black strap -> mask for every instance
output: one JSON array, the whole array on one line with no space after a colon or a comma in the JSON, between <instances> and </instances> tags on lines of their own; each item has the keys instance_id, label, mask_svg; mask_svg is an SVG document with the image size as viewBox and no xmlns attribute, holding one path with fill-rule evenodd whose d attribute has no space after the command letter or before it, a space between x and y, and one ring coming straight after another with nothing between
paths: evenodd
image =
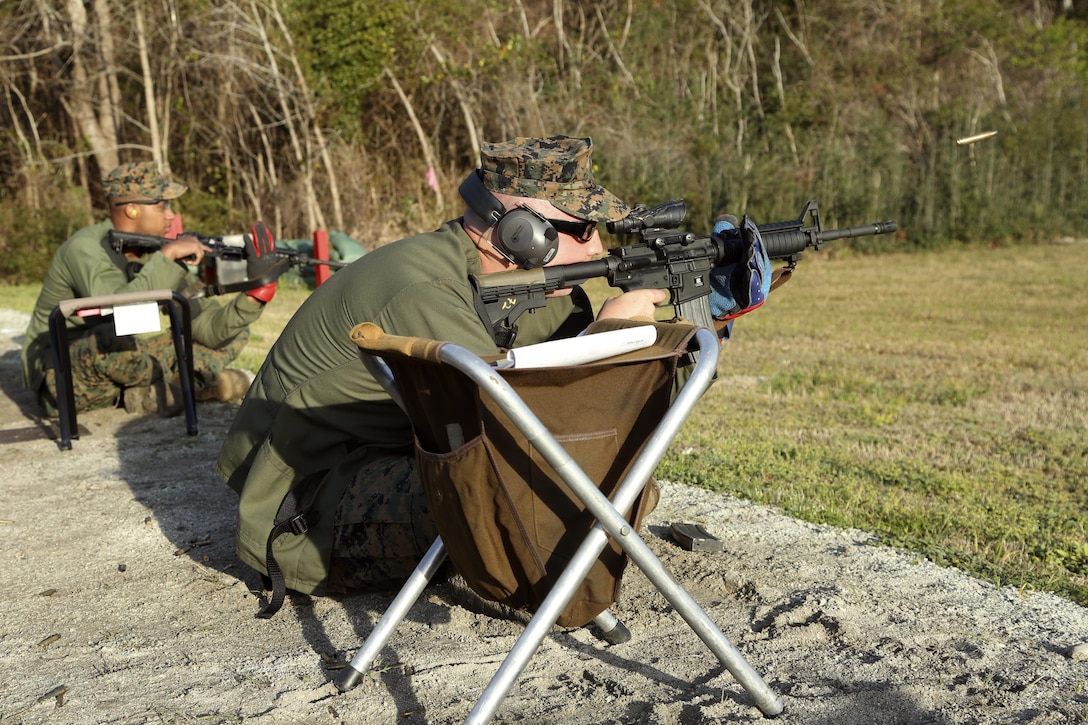
<instances>
[{"instance_id":1,"label":"black strap","mask_svg":"<svg viewBox=\"0 0 1088 725\"><path fill-rule=\"evenodd\" d=\"M259 278L228 284L222 284L217 281L206 285L203 292L200 296L216 296L239 292L244 292L262 287L275 281L291 267L292 261L287 258L281 258Z\"/></svg>"},{"instance_id":2,"label":"black strap","mask_svg":"<svg viewBox=\"0 0 1088 725\"><path fill-rule=\"evenodd\" d=\"M126 258L120 248L114 244L111 234L108 234L101 239L101 245L115 266L117 266L124 274L127 282L132 282L135 277L141 270L143 266L140 262Z\"/></svg>"},{"instance_id":3,"label":"black strap","mask_svg":"<svg viewBox=\"0 0 1088 725\"><path fill-rule=\"evenodd\" d=\"M304 498L310 498L324 478L325 471L308 477L288 491L277 510L273 526L268 537L266 547L266 571L272 587L272 595L269 601L263 605L256 615L257 618L270 618L277 613L282 606L286 596L286 588L283 573L275 558L273 549L274 541L284 534L305 535L319 519L319 512L305 509L301 502Z\"/></svg>"}]
</instances>

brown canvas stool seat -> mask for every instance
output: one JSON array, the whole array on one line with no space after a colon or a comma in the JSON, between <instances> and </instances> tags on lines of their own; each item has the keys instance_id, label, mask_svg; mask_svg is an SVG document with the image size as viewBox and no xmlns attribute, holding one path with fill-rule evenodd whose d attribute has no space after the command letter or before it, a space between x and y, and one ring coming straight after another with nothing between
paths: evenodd
<instances>
[{"instance_id":1,"label":"brown canvas stool seat","mask_svg":"<svg viewBox=\"0 0 1088 725\"><path fill-rule=\"evenodd\" d=\"M775 696L684 589L665 570L637 533L651 491L653 471L691 410L714 377L719 339L707 329L665 323L602 321L591 326L587 335L638 325L655 327L656 342L648 347L585 364L543 368L500 368L454 344L386 335L375 324L363 323L350 332L366 365L406 412L415 432L417 468L440 535L337 683L342 692L355 686L447 555L470 587L482 597L535 614L466 722L487 723L552 625L580 626L594 620L605 630L615 621L606 609L619 598L621 577L629 558L635 562L744 687L765 715L775 715L783 709ZM674 399L674 377L680 357L696 352L698 361L687 383Z\"/></svg>"}]
</instances>

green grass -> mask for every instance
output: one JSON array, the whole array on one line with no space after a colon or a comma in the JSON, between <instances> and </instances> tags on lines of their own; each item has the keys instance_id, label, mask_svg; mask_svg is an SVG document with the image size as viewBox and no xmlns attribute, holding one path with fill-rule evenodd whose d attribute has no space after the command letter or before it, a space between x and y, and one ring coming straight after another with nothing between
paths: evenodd
<instances>
[{"instance_id":1,"label":"green grass","mask_svg":"<svg viewBox=\"0 0 1088 725\"><path fill-rule=\"evenodd\" d=\"M28 313L32 313L41 285L39 284L21 284L17 285L7 284L0 284L0 309L8 309Z\"/></svg>"},{"instance_id":2,"label":"green grass","mask_svg":"<svg viewBox=\"0 0 1088 725\"><path fill-rule=\"evenodd\" d=\"M806 255L792 281L776 291L761 309L737 321L732 339L723 345L718 380L696 408L657 474L661 479L687 483L773 505L796 518L872 531L886 544L905 548L1003 585L1057 592L1088 606L1088 290L1075 263L1084 245L958 250L911 255L863 256ZM238 364L254 371L308 291L284 287L251 330L251 341ZM30 311L37 288L0 286L0 306ZM597 303L610 290L595 282L589 290Z\"/></svg>"},{"instance_id":3,"label":"green grass","mask_svg":"<svg viewBox=\"0 0 1088 725\"><path fill-rule=\"evenodd\" d=\"M1088 606L1088 329L1088 289L1071 263L1080 246L1046 246L1025 248L957 250L921 255L828 259L826 255L808 255L792 281L772 295L763 308L736 322L733 339L723 345L718 379L689 420L658 473L662 479L680 481L775 505L797 518L873 531L885 543L917 551L941 564L953 564L996 583L1055 591Z\"/></svg>"}]
</instances>

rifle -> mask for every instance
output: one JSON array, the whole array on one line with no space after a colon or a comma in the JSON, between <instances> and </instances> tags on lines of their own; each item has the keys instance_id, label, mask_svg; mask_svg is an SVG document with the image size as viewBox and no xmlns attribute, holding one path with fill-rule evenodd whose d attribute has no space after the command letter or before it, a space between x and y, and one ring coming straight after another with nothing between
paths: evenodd
<instances>
[{"instance_id":1,"label":"rifle","mask_svg":"<svg viewBox=\"0 0 1088 725\"><path fill-rule=\"evenodd\" d=\"M581 284L593 278L605 277L610 285L625 292L640 289L667 289L677 317L698 325L716 329L709 302L711 270L722 265L739 262L746 249L751 249L753 234L758 234L770 259L786 260L785 274L791 274L807 248L821 249L825 242L843 238L891 233L897 230L897 221L886 221L842 229L822 230L817 201L808 200L797 219L760 225L750 224L746 218L737 228L709 236L698 236L678 228L686 215L686 204L681 198L650 208L639 205L626 218L606 224L610 233L639 234L641 242L609 249L605 258L586 262L473 276L471 280L480 302L481 314L490 323L496 344L503 348L511 348L517 333L516 321L523 313L544 307L547 293Z\"/></svg>"},{"instance_id":2,"label":"rifle","mask_svg":"<svg viewBox=\"0 0 1088 725\"><path fill-rule=\"evenodd\" d=\"M347 266L347 262L318 259L287 247L276 246L275 254L283 260L269 273L256 280L248 280L246 262L247 247L243 235L209 236L187 232L182 236L192 236L208 248L201 265L200 276L206 285L185 293L192 298L217 295L254 289L274 281L291 266L326 265L334 270ZM110 230L108 234L108 244L117 254L130 251L140 254L152 253L174 240L148 235Z\"/></svg>"}]
</instances>

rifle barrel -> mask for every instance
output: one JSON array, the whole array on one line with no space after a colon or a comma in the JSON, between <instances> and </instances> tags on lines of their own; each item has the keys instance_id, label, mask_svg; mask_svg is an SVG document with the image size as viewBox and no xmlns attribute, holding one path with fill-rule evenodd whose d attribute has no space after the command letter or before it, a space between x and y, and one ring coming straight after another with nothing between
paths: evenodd
<instances>
[{"instance_id":1,"label":"rifle barrel","mask_svg":"<svg viewBox=\"0 0 1088 725\"><path fill-rule=\"evenodd\" d=\"M871 224L839 229L821 231L819 234L820 241L829 241L837 239L861 236L879 235L893 232L897 230L897 222L893 220L887 220Z\"/></svg>"}]
</instances>

